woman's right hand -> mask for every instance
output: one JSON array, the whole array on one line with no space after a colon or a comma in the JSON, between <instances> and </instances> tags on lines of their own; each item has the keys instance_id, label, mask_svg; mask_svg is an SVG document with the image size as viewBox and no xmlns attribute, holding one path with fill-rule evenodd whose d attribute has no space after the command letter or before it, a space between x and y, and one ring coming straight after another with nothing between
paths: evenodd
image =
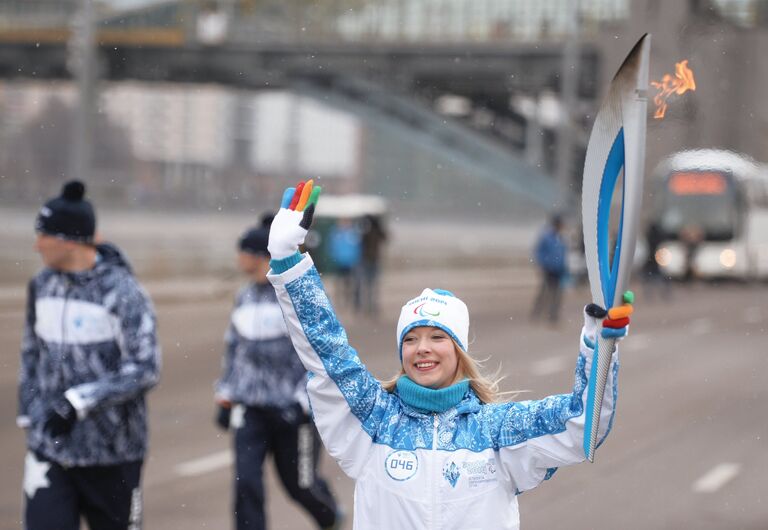
<instances>
[{"instance_id":1,"label":"woman's right hand","mask_svg":"<svg viewBox=\"0 0 768 530\"><path fill-rule=\"evenodd\" d=\"M284 193L280 209L273 220L269 233L268 250L272 259L277 260L288 258L298 252L299 246L304 243L305 238L313 219L316 204L322 189L319 185L315 187L312 179L305 183L301 182L294 188L287 188Z\"/></svg>"}]
</instances>

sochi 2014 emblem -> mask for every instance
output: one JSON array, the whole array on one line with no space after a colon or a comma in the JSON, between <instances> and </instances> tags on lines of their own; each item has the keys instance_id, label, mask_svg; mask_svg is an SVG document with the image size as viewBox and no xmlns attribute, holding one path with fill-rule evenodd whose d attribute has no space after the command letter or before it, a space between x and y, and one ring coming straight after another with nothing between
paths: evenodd
<instances>
[{"instance_id":1,"label":"sochi 2014 emblem","mask_svg":"<svg viewBox=\"0 0 768 530\"><path fill-rule=\"evenodd\" d=\"M394 451L388 455L385 461L385 468L388 475L393 479L399 481L404 481L410 479L416 474L418 467L418 458L415 452L411 451Z\"/></svg>"}]
</instances>

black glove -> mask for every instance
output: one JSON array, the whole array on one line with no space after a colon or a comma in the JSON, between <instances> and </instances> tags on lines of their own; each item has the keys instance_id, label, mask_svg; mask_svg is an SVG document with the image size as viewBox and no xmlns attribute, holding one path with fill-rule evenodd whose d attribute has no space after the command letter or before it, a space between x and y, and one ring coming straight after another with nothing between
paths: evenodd
<instances>
[{"instance_id":1,"label":"black glove","mask_svg":"<svg viewBox=\"0 0 768 530\"><path fill-rule=\"evenodd\" d=\"M44 431L48 433L51 437L57 437L68 434L72 429L77 419L77 413L73 405L66 398L62 396L54 402L46 418L44 426Z\"/></svg>"},{"instance_id":2,"label":"black glove","mask_svg":"<svg viewBox=\"0 0 768 530\"><path fill-rule=\"evenodd\" d=\"M226 407L222 405L218 405L218 411L215 418L215 423L223 430L228 430L230 426L231 407Z\"/></svg>"}]
</instances>

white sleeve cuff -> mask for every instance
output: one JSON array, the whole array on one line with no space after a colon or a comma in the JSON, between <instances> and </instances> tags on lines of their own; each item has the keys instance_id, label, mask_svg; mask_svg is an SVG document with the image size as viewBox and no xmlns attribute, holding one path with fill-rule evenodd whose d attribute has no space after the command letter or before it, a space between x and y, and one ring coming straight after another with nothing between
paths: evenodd
<instances>
[{"instance_id":1,"label":"white sleeve cuff","mask_svg":"<svg viewBox=\"0 0 768 530\"><path fill-rule=\"evenodd\" d=\"M74 388L69 388L64 394L65 398L70 402L75 409L77 413L78 420L83 420L87 415L87 411L85 402L77 392Z\"/></svg>"}]
</instances>

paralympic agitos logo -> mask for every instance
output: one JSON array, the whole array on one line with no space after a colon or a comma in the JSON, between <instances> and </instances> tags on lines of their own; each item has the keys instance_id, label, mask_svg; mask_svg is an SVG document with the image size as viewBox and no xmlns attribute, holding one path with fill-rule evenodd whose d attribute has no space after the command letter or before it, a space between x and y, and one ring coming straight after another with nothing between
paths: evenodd
<instances>
[{"instance_id":1,"label":"paralympic agitos logo","mask_svg":"<svg viewBox=\"0 0 768 530\"><path fill-rule=\"evenodd\" d=\"M428 302L424 302L415 307L413 313L422 317L436 317L440 315L440 311L433 312L429 310L435 308L425 308Z\"/></svg>"}]
</instances>

